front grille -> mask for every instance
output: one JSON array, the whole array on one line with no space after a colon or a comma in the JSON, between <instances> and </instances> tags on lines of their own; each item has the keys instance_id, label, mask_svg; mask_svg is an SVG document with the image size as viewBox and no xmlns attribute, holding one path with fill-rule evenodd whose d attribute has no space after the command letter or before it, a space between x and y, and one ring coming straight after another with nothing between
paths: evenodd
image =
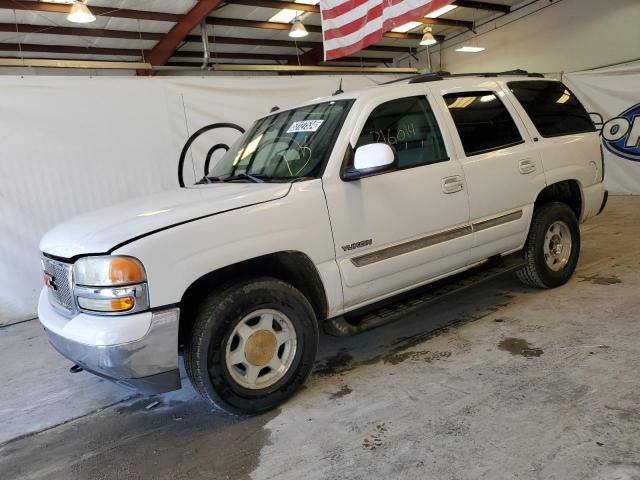
<instances>
[{"instance_id":1,"label":"front grille","mask_svg":"<svg viewBox=\"0 0 640 480\"><path fill-rule=\"evenodd\" d=\"M73 292L72 279L72 265L67 263L60 262L43 256L42 261L44 271L51 279L51 284L48 289L50 303L59 310L68 315L72 315L76 310Z\"/></svg>"}]
</instances>

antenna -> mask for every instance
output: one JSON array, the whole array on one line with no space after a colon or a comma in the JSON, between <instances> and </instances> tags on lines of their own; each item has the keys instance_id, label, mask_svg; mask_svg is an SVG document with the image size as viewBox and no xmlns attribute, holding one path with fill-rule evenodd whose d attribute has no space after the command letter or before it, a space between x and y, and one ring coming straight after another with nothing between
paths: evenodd
<instances>
[{"instance_id":1,"label":"antenna","mask_svg":"<svg viewBox=\"0 0 640 480\"><path fill-rule=\"evenodd\" d=\"M344 91L342 89L342 78L340 78L340 81L338 89L332 94L334 95L338 95L344 93Z\"/></svg>"}]
</instances>

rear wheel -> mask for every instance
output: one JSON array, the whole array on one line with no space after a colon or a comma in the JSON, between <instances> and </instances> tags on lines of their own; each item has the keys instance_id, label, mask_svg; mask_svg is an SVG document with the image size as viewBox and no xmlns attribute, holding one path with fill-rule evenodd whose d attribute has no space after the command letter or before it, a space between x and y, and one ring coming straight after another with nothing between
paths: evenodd
<instances>
[{"instance_id":1,"label":"rear wheel","mask_svg":"<svg viewBox=\"0 0 640 480\"><path fill-rule=\"evenodd\" d=\"M579 224L573 211L566 204L558 202L546 204L535 210L528 238L524 250L525 266L517 272L517 276L523 283L540 288L552 288L562 285L567 282L572 275L578 262L580 247L580 239Z\"/></svg>"},{"instance_id":2,"label":"rear wheel","mask_svg":"<svg viewBox=\"0 0 640 480\"><path fill-rule=\"evenodd\" d=\"M207 401L231 413L257 413L271 409L281 404L299 390L311 371L317 350L318 330L314 311L305 297L291 285L275 279L263 278L243 281L208 296L198 309L190 341L185 346L185 364L190 380Z\"/></svg>"}]
</instances>

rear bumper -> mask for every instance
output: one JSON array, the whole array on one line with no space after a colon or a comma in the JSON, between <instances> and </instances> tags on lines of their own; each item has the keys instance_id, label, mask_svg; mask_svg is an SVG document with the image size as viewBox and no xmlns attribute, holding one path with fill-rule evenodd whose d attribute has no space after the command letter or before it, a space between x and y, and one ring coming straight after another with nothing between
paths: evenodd
<instances>
[{"instance_id":1,"label":"rear bumper","mask_svg":"<svg viewBox=\"0 0 640 480\"><path fill-rule=\"evenodd\" d=\"M42 297L39 312L40 320L44 327L51 345L62 355L89 372L113 381L123 386L143 393L154 394L179 389L181 385L178 363L178 331L179 309L173 308L152 313L148 330L141 337L131 341L107 345L89 344L71 338L71 333L59 328L60 320L74 321L65 319L56 312L42 305ZM129 321L136 322L136 315L129 315ZM110 318L102 317L102 321L108 325Z\"/></svg>"},{"instance_id":2,"label":"rear bumper","mask_svg":"<svg viewBox=\"0 0 640 480\"><path fill-rule=\"evenodd\" d=\"M608 197L609 195L607 190L605 190L604 195L604 199L603 197L602 203L599 210L597 214L598 215L605 209L608 199Z\"/></svg>"},{"instance_id":3,"label":"rear bumper","mask_svg":"<svg viewBox=\"0 0 640 480\"><path fill-rule=\"evenodd\" d=\"M608 197L608 193L601 182L587 187L583 187L582 194L583 192L583 213L581 219L583 222L601 213L604 208Z\"/></svg>"}]
</instances>

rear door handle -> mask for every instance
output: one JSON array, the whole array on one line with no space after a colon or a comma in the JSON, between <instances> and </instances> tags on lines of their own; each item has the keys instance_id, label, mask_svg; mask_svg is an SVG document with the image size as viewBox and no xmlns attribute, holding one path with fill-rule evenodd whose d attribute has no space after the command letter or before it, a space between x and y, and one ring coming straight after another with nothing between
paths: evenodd
<instances>
[{"instance_id":1,"label":"rear door handle","mask_svg":"<svg viewBox=\"0 0 640 480\"><path fill-rule=\"evenodd\" d=\"M531 159L524 159L519 161L519 170L521 174L528 174L533 172L536 170L536 166L535 162Z\"/></svg>"},{"instance_id":2,"label":"rear door handle","mask_svg":"<svg viewBox=\"0 0 640 480\"><path fill-rule=\"evenodd\" d=\"M450 194L458 192L464 189L464 185L463 181L462 176L456 175L454 176L446 177L442 179L442 189L445 194Z\"/></svg>"}]
</instances>

